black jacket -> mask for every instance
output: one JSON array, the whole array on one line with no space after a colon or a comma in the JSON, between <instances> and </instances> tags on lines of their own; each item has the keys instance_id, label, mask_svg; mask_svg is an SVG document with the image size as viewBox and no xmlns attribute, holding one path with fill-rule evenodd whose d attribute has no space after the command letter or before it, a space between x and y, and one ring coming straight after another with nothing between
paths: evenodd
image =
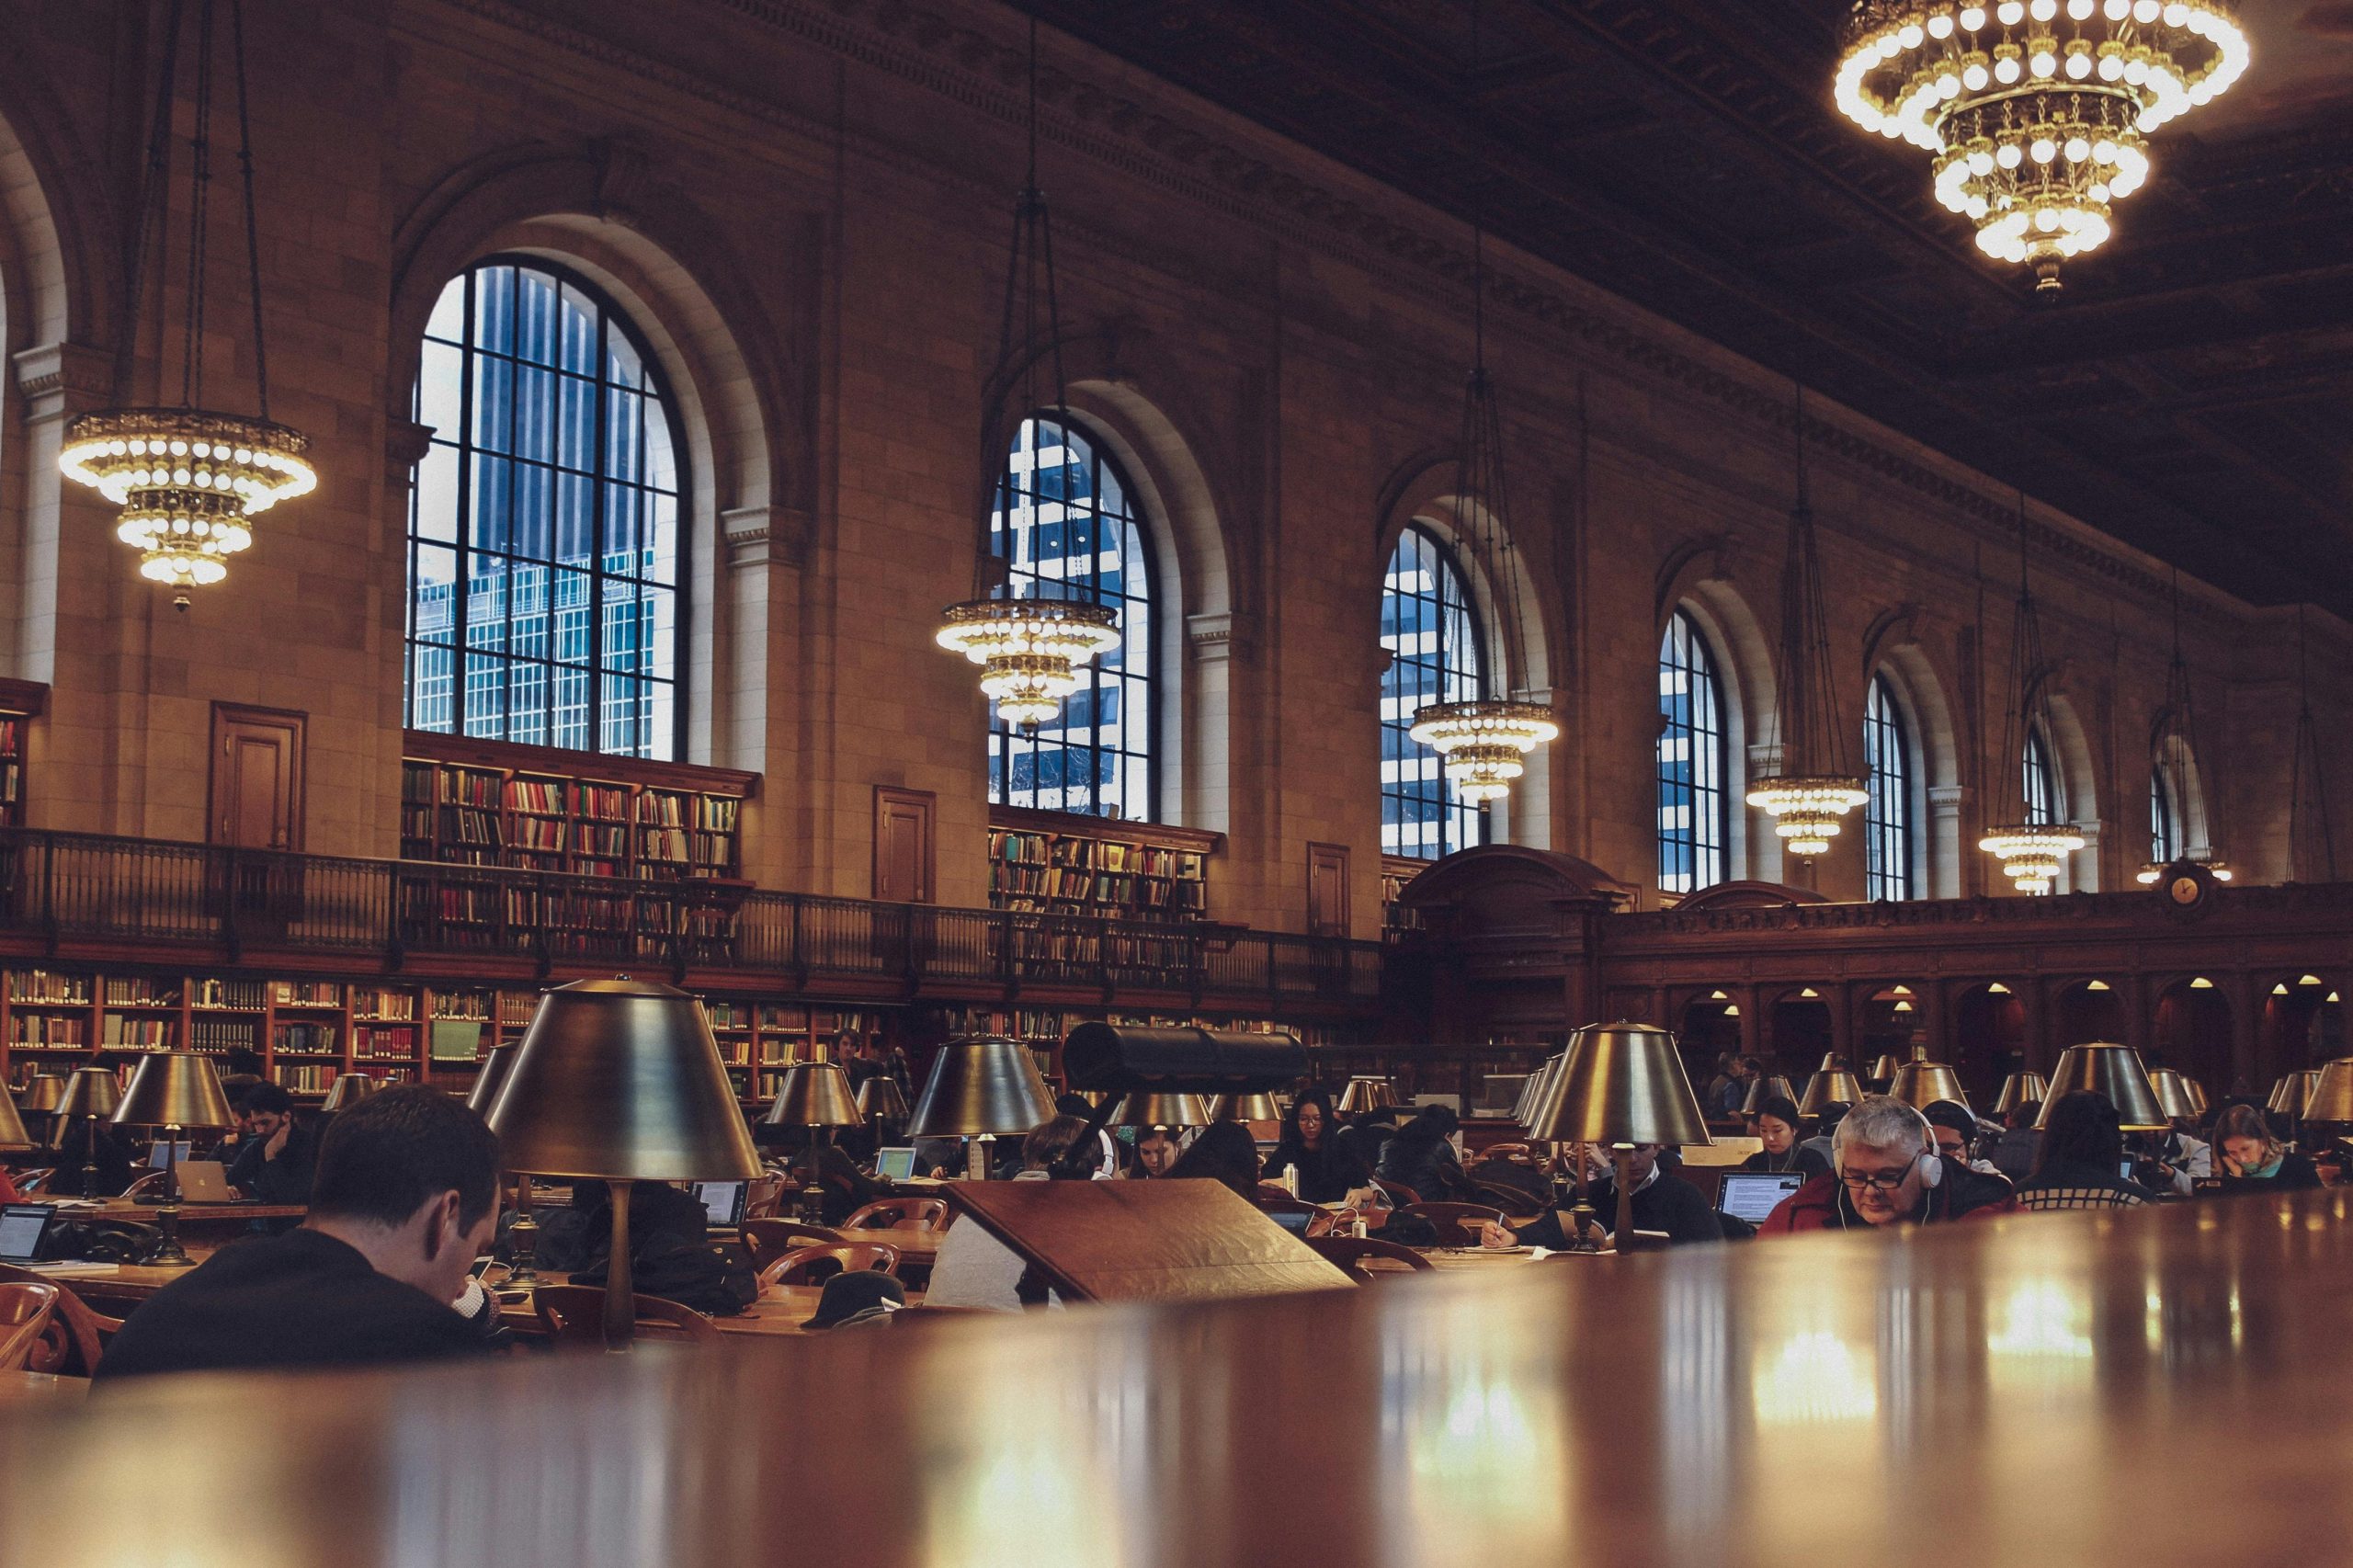
<instances>
[{"instance_id":1,"label":"black jacket","mask_svg":"<svg viewBox=\"0 0 2353 1568\"><path fill-rule=\"evenodd\" d=\"M1389 1141L1381 1155L1377 1173L1381 1178L1407 1187L1425 1201L1456 1201L1476 1199L1476 1189L1465 1175L1450 1143L1443 1138L1421 1135L1409 1126Z\"/></svg>"},{"instance_id":2,"label":"black jacket","mask_svg":"<svg viewBox=\"0 0 2353 1568\"><path fill-rule=\"evenodd\" d=\"M301 1228L282 1235L231 1244L135 1309L107 1348L96 1375L101 1381L174 1371L351 1367L450 1358L478 1352L486 1345L480 1324L414 1287L378 1272L355 1247L320 1232Z\"/></svg>"},{"instance_id":3,"label":"black jacket","mask_svg":"<svg viewBox=\"0 0 2353 1568\"><path fill-rule=\"evenodd\" d=\"M266 1158L267 1139L246 1139L224 1179L247 1198L269 1205L307 1206L311 1199L317 1151L317 1134L299 1122L292 1125L277 1159Z\"/></svg>"},{"instance_id":4,"label":"black jacket","mask_svg":"<svg viewBox=\"0 0 2353 1568\"><path fill-rule=\"evenodd\" d=\"M1743 1173L1801 1173L1810 1177L1826 1173L1830 1168L1828 1162L1818 1150L1806 1148L1802 1144L1793 1144L1790 1150L1779 1156L1761 1150L1745 1161L1738 1168Z\"/></svg>"},{"instance_id":5,"label":"black jacket","mask_svg":"<svg viewBox=\"0 0 2353 1568\"><path fill-rule=\"evenodd\" d=\"M1299 1169L1298 1197L1313 1203L1339 1203L1351 1189L1369 1185L1370 1172L1350 1148L1327 1134L1321 1147L1312 1152L1292 1139L1285 1139L1262 1166L1262 1180L1279 1184L1284 1166L1294 1164Z\"/></svg>"},{"instance_id":6,"label":"black jacket","mask_svg":"<svg viewBox=\"0 0 2353 1568\"><path fill-rule=\"evenodd\" d=\"M1648 1186L1637 1188L1631 1199L1631 1213L1635 1230L1664 1233L1673 1244L1723 1241L1725 1233L1714 1209L1692 1184L1662 1169ZM1522 1243L1558 1248L1567 1244L1556 1212L1551 1212L1515 1233ZM1614 1234L1618 1205L1613 1180L1600 1179L1590 1185L1588 1200L1601 1227Z\"/></svg>"},{"instance_id":7,"label":"black jacket","mask_svg":"<svg viewBox=\"0 0 2353 1568\"><path fill-rule=\"evenodd\" d=\"M2314 1163L2308 1154L2290 1151L2284 1155L2279 1170L2271 1176L2224 1176L2225 1191L2301 1190L2319 1187L2322 1184ZM2222 1174L2222 1160L2218 1147L2214 1156L2218 1174Z\"/></svg>"}]
</instances>

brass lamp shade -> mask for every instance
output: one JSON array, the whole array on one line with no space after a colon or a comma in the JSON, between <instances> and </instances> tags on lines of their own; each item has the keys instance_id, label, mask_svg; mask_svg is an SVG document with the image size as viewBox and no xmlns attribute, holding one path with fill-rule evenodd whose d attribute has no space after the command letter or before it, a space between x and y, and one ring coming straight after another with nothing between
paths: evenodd
<instances>
[{"instance_id":1,"label":"brass lamp shade","mask_svg":"<svg viewBox=\"0 0 2353 1568\"><path fill-rule=\"evenodd\" d=\"M2201 1082L2184 1074L2180 1075L2195 1107L2195 1115L2203 1118L2210 1107L2210 1098Z\"/></svg>"},{"instance_id":2,"label":"brass lamp shade","mask_svg":"<svg viewBox=\"0 0 2353 1568\"><path fill-rule=\"evenodd\" d=\"M763 1123L773 1127L844 1127L863 1125L864 1118L849 1086L845 1070L836 1063L821 1060L801 1062L788 1068Z\"/></svg>"},{"instance_id":3,"label":"brass lamp shade","mask_svg":"<svg viewBox=\"0 0 2353 1568\"><path fill-rule=\"evenodd\" d=\"M1204 1108L1212 1121L1265 1122L1280 1120L1283 1112L1271 1095L1260 1093L1246 1095L1227 1095L1213 1096Z\"/></svg>"},{"instance_id":4,"label":"brass lamp shade","mask_svg":"<svg viewBox=\"0 0 2353 1568\"><path fill-rule=\"evenodd\" d=\"M1024 1134L1055 1116L1054 1106L1031 1051L1018 1041L1000 1037L976 1036L950 1040L938 1052L910 1117L906 1131L909 1139Z\"/></svg>"},{"instance_id":5,"label":"brass lamp shade","mask_svg":"<svg viewBox=\"0 0 2353 1568\"><path fill-rule=\"evenodd\" d=\"M1847 1064L1842 1056L1836 1051L1825 1053L1818 1066L1817 1072L1829 1073L1847 1071Z\"/></svg>"},{"instance_id":6,"label":"brass lamp shade","mask_svg":"<svg viewBox=\"0 0 2353 1568\"><path fill-rule=\"evenodd\" d=\"M2178 1070L2166 1068L2150 1070L2149 1077L2160 1108L2168 1118L2178 1119L2195 1119L2200 1113L2199 1100L2189 1081ZM2353 1080L2348 1080L2348 1086L2353 1086Z\"/></svg>"},{"instance_id":7,"label":"brass lamp shade","mask_svg":"<svg viewBox=\"0 0 2353 1568\"><path fill-rule=\"evenodd\" d=\"M1608 1025L1592 1025L1574 1031L1559 1071L1541 1103L1532 1107L1529 1136L1546 1141L1604 1143L1705 1144L1711 1142L1698 1101L1678 1056L1674 1035L1655 1027L1621 1021Z\"/></svg>"},{"instance_id":8,"label":"brass lamp shade","mask_svg":"<svg viewBox=\"0 0 2353 1568\"><path fill-rule=\"evenodd\" d=\"M111 1117L119 1126L219 1130L235 1125L237 1119L229 1104L211 1059L194 1052L163 1052L142 1058Z\"/></svg>"},{"instance_id":9,"label":"brass lamp shade","mask_svg":"<svg viewBox=\"0 0 2353 1568\"><path fill-rule=\"evenodd\" d=\"M2304 1115L2304 1106L2317 1075L2317 1070L2304 1070L2283 1074L2275 1085L2268 1101L2268 1109L2302 1119Z\"/></svg>"},{"instance_id":10,"label":"brass lamp shade","mask_svg":"<svg viewBox=\"0 0 2353 1568\"><path fill-rule=\"evenodd\" d=\"M1899 1067L1898 1061L1893 1053L1882 1053L1872 1064L1870 1074L1870 1081L1880 1083L1887 1083L1893 1080Z\"/></svg>"},{"instance_id":11,"label":"brass lamp shade","mask_svg":"<svg viewBox=\"0 0 2353 1568\"><path fill-rule=\"evenodd\" d=\"M1529 1123L1535 1108L1548 1095L1566 1055L1564 1051L1548 1058L1528 1080L1515 1106L1514 1119L1524 1126Z\"/></svg>"},{"instance_id":12,"label":"brass lamp shade","mask_svg":"<svg viewBox=\"0 0 2353 1568\"><path fill-rule=\"evenodd\" d=\"M1851 1071L1826 1068L1815 1073L1809 1080L1802 1097L1798 1101L1801 1116L1817 1117L1823 1114L1829 1104L1837 1103L1851 1107L1860 1101L1865 1095L1861 1085Z\"/></svg>"},{"instance_id":13,"label":"brass lamp shade","mask_svg":"<svg viewBox=\"0 0 2353 1568\"><path fill-rule=\"evenodd\" d=\"M324 1112L332 1113L350 1109L380 1087L375 1079L368 1074L354 1071L340 1073L333 1081L322 1107Z\"/></svg>"},{"instance_id":14,"label":"brass lamp shade","mask_svg":"<svg viewBox=\"0 0 2353 1568\"><path fill-rule=\"evenodd\" d=\"M665 984L620 978L575 982L545 993L485 1117L500 1141L503 1167L519 1174L584 1179L754 1179L762 1170L703 1013L693 996Z\"/></svg>"},{"instance_id":15,"label":"brass lamp shade","mask_svg":"<svg viewBox=\"0 0 2353 1568\"><path fill-rule=\"evenodd\" d=\"M1742 1108L1743 1115L1753 1116L1759 1115L1766 1101L1777 1096L1796 1101L1798 1095L1788 1078L1782 1075L1760 1075L1750 1085Z\"/></svg>"},{"instance_id":16,"label":"brass lamp shade","mask_svg":"<svg viewBox=\"0 0 2353 1568\"><path fill-rule=\"evenodd\" d=\"M1995 1109L1996 1116L2006 1116L2022 1104L2044 1102L2049 1096L2049 1084L2040 1074L2030 1073L2014 1073L2006 1076Z\"/></svg>"},{"instance_id":17,"label":"brass lamp shade","mask_svg":"<svg viewBox=\"0 0 2353 1568\"><path fill-rule=\"evenodd\" d=\"M112 1117L121 1099L120 1086L113 1072L107 1068L78 1068L69 1080L56 1109L60 1117Z\"/></svg>"},{"instance_id":18,"label":"brass lamp shade","mask_svg":"<svg viewBox=\"0 0 2353 1568\"><path fill-rule=\"evenodd\" d=\"M36 1147L35 1142L29 1136L12 1100L6 1094L0 1094L0 1151L18 1151Z\"/></svg>"},{"instance_id":19,"label":"brass lamp shade","mask_svg":"<svg viewBox=\"0 0 2353 1568\"><path fill-rule=\"evenodd\" d=\"M62 1102L66 1089L66 1080L62 1074L38 1074L28 1083L18 1097L17 1108L23 1112L41 1114L54 1114Z\"/></svg>"},{"instance_id":20,"label":"brass lamp shade","mask_svg":"<svg viewBox=\"0 0 2353 1568\"><path fill-rule=\"evenodd\" d=\"M2054 1108L2068 1094L2087 1091L2104 1095L2116 1108L2123 1131L2165 1131L2171 1126L2135 1048L2112 1043L2096 1042L2068 1047L2052 1072L2037 1130L2046 1127Z\"/></svg>"},{"instance_id":21,"label":"brass lamp shade","mask_svg":"<svg viewBox=\"0 0 2353 1568\"><path fill-rule=\"evenodd\" d=\"M1889 1096L1922 1110L1940 1101L1953 1101L1966 1108L1970 1106L1955 1070L1947 1063L1914 1060L1897 1065L1890 1082Z\"/></svg>"},{"instance_id":22,"label":"brass lamp shade","mask_svg":"<svg viewBox=\"0 0 2353 1568\"><path fill-rule=\"evenodd\" d=\"M906 1119L908 1108L896 1079L878 1074L859 1085L856 1093L856 1107L864 1121L885 1120L903 1122Z\"/></svg>"},{"instance_id":23,"label":"brass lamp shade","mask_svg":"<svg viewBox=\"0 0 2353 1568\"><path fill-rule=\"evenodd\" d=\"M467 1097L468 1108L486 1119L515 1063L519 1047L514 1043L494 1047L484 1060Z\"/></svg>"},{"instance_id":24,"label":"brass lamp shade","mask_svg":"<svg viewBox=\"0 0 2353 1568\"><path fill-rule=\"evenodd\" d=\"M2353 1058L2341 1058L2326 1062L2319 1069L2303 1108L2303 1119L2309 1122L2336 1126L2353 1126Z\"/></svg>"},{"instance_id":25,"label":"brass lamp shade","mask_svg":"<svg viewBox=\"0 0 2353 1568\"><path fill-rule=\"evenodd\" d=\"M1339 1114L1355 1115L1376 1109L1395 1107L1398 1103L1392 1085L1386 1078L1360 1076L1351 1078L1344 1089L1336 1108Z\"/></svg>"},{"instance_id":26,"label":"brass lamp shade","mask_svg":"<svg viewBox=\"0 0 2353 1568\"><path fill-rule=\"evenodd\" d=\"M1109 1125L1132 1128L1207 1126L1211 1121L1199 1096L1187 1094L1132 1094L1123 1096L1110 1117Z\"/></svg>"}]
</instances>

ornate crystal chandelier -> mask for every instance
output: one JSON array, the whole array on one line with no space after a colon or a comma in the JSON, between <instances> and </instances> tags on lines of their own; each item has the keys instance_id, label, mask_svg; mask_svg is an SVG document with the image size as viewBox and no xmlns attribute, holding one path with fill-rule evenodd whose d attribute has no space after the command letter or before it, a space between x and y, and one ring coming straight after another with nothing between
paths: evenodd
<instances>
[{"instance_id":1,"label":"ornate crystal chandelier","mask_svg":"<svg viewBox=\"0 0 2353 1568\"><path fill-rule=\"evenodd\" d=\"M303 434L268 419L268 388L240 0L230 0L231 48L251 292L256 415L203 408L212 79L214 0L194 0L195 41L194 122L189 140L189 280L182 335L179 399L176 406L120 406L81 415L68 425L59 461L64 476L96 489L119 509L117 537L141 552L141 575L177 590L174 603L185 610L188 587L220 583L227 574L228 560L252 544L254 519L280 502L308 494L317 485ZM168 192L179 36L189 0L175 0L167 13L164 68L150 136L139 231L131 264L119 377L128 381L141 301L152 260L159 267Z\"/></svg>"},{"instance_id":2,"label":"ornate crystal chandelier","mask_svg":"<svg viewBox=\"0 0 2353 1568\"><path fill-rule=\"evenodd\" d=\"M1802 385L1795 389L1796 495L1790 517L1781 589L1781 681L1776 702L1780 772L1757 778L1745 796L1746 804L1768 812L1786 852L1807 859L1827 853L1846 814L1869 801L1863 779L1847 770L1844 729L1839 720L1831 669L1819 557L1808 488Z\"/></svg>"},{"instance_id":3,"label":"ornate crystal chandelier","mask_svg":"<svg viewBox=\"0 0 2353 1568\"><path fill-rule=\"evenodd\" d=\"M995 510L1010 516L1015 504L995 413L1005 404L999 397L982 419L983 472L994 476L982 505L983 528L972 599L946 608L935 640L940 647L961 654L983 670L980 685L1006 723L1034 728L1056 717L1064 699L1080 687L1086 665L1121 642L1117 609L1097 601L1063 597L1020 597L989 518ZM1041 322L1053 380L1051 411L1058 421L1067 418L1049 210L1037 177L1038 114L1038 23L1031 17L1029 42L1028 169L1017 203L997 367L991 384L1007 393L1018 390L1025 418L1040 408L1036 382ZM1027 586L1040 591L1035 576Z\"/></svg>"},{"instance_id":4,"label":"ornate crystal chandelier","mask_svg":"<svg viewBox=\"0 0 2353 1568\"><path fill-rule=\"evenodd\" d=\"M1501 424L1495 383L1483 359L1483 228L1475 188L1472 196L1474 360L1467 381L1460 446L1457 489L1463 504L1461 521L1478 557L1496 573L1504 656L1495 661L1499 672L1507 671L1506 657L1522 647L1519 619L1521 588L1516 548L1508 523ZM1485 697L1425 705L1415 712L1410 737L1441 755L1445 773L1463 804L1483 805L1505 798L1524 771L1525 756L1558 738L1559 726L1545 705L1514 699ZM1473 65L1479 55L1479 6L1471 8Z\"/></svg>"},{"instance_id":5,"label":"ornate crystal chandelier","mask_svg":"<svg viewBox=\"0 0 2353 1568\"><path fill-rule=\"evenodd\" d=\"M1835 82L1839 110L1866 129L1907 141L1933 154L1934 187L1940 203L1975 223L1980 248L1996 259L2034 265L2041 291L2058 289L2060 262L2098 247L2110 234L2112 207L2143 185L2150 166L2145 138L2159 127L2227 90L2248 64L2249 48L2226 0L1858 0Z\"/></svg>"},{"instance_id":6,"label":"ornate crystal chandelier","mask_svg":"<svg viewBox=\"0 0 2353 1568\"><path fill-rule=\"evenodd\" d=\"M2037 818L2049 812L2048 804L2039 812L2028 797L2024 761L2029 735L2050 733L2044 665L2039 631L2039 618L2029 583L2027 562L2028 526L2025 497L2019 493L2020 587L2013 626L2012 672L2018 687L2014 702L2006 713L1999 772L2013 781L2001 803L2017 805L2016 814L1989 827L1978 847L1995 858L2018 892L2036 895L2051 892L2068 855L2086 846L2086 840L2068 824Z\"/></svg>"}]
</instances>

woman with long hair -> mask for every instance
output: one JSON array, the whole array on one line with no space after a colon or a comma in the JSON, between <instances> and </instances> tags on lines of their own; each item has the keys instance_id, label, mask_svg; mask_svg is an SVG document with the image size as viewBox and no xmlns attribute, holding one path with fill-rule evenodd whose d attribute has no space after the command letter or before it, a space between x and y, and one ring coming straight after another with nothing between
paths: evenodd
<instances>
[{"instance_id":1,"label":"woman with long hair","mask_svg":"<svg viewBox=\"0 0 2353 1568\"><path fill-rule=\"evenodd\" d=\"M1313 1203L1344 1202L1350 1191L1369 1184L1371 1173L1337 1135L1340 1123L1328 1093L1319 1087L1301 1092L1284 1117L1277 1148L1265 1165L1269 1179L1279 1180L1286 1167L1295 1167L1298 1175L1297 1197Z\"/></svg>"},{"instance_id":2,"label":"woman with long hair","mask_svg":"<svg viewBox=\"0 0 2353 1568\"><path fill-rule=\"evenodd\" d=\"M2226 1108L2216 1122L2213 1149L2223 1176L2234 1187L2265 1187L2291 1190L2317 1187L2322 1184L2311 1157L2290 1150L2274 1136L2261 1108L2243 1102Z\"/></svg>"}]
</instances>

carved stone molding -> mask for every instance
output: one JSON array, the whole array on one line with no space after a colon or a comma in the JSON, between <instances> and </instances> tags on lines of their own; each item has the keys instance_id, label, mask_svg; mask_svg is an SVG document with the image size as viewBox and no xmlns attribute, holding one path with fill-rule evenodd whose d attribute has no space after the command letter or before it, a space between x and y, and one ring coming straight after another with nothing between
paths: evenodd
<instances>
[{"instance_id":1,"label":"carved stone molding","mask_svg":"<svg viewBox=\"0 0 2353 1568\"><path fill-rule=\"evenodd\" d=\"M13 358L18 394L26 400L28 423L38 423L77 415L102 406L112 393L114 358L105 351L70 341L38 345L17 353Z\"/></svg>"},{"instance_id":2,"label":"carved stone molding","mask_svg":"<svg viewBox=\"0 0 2353 1568\"><path fill-rule=\"evenodd\" d=\"M1222 663L1230 660L1233 650L1234 617L1231 611L1188 615L1185 620L1186 642L1195 664Z\"/></svg>"},{"instance_id":3,"label":"carved stone molding","mask_svg":"<svg viewBox=\"0 0 2353 1568\"><path fill-rule=\"evenodd\" d=\"M798 568L805 563L811 526L807 514L796 508L771 505L733 508L720 513L722 539L729 567L747 569L767 565Z\"/></svg>"}]
</instances>

